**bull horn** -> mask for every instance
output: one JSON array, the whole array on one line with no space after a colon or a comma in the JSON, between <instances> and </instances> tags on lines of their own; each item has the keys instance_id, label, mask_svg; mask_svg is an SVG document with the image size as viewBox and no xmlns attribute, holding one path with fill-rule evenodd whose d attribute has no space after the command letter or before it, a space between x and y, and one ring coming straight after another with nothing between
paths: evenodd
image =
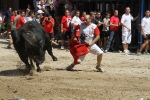
<instances>
[{"instance_id":1,"label":"bull horn","mask_svg":"<svg viewBox=\"0 0 150 100\"><path fill-rule=\"evenodd\" d=\"M52 42L52 44L56 45L60 45L54 41L50 41Z\"/></svg>"}]
</instances>

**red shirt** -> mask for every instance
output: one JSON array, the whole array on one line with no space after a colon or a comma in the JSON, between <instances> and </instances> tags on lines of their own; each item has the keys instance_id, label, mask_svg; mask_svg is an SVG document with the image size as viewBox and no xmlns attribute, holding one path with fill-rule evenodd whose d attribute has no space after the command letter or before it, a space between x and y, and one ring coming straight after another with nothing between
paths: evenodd
<instances>
[{"instance_id":1,"label":"red shirt","mask_svg":"<svg viewBox=\"0 0 150 100\"><path fill-rule=\"evenodd\" d=\"M20 16L17 21L16 25L16 29L18 29L22 26L24 25L25 21L24 17Z\"/></svg>"},{"instance_id":2,"label":"red shirt","mask_svg":"<svg viewBox=\"0 0 150 100\"><path fill-rule=\"evenodd\" d=\"M49 22L47 21L47 17L45 17L43 21L44 22L45 22L44 28L47 33L50 34L54 32L53 27L53 25ZM53 18L51 18L51 21L54 25L55 22Z\"/></svg>"},{"instance_id":3,"label":"red shirt","mask_svg":"<svg viewBox=\"0 0 150 100\"><path fill-rule=\"evenodd\" d=\"M118 17L114 16L113 15L110 19L110 21L112 24L116 24L119 25L120 22ZM118 31L118 26L110 26L110 30L114 31Z\"/></svg>"},{"instance_id":4,"label":"red shirt","mask_svg":"<svg viewBox=\"0 0 150 100\"><path fill-rule=\"evenodd\" d=\"M82 22L84 22L84 16L82 16L81 19Z\"/></svg>"},{"instance_id":5,"label":"red shirt","mask_svg":"<svg viewBox=\"0 0 150 100\"><path fill-rule=\"evenodd\" d=\"M13 15L11 18L11 22L14 22L14 20L16 16Z\"/></svg>"},{"instance_id":6,"label":"red shirt","mask_svg":"<svg viewBox=\"0 0 150 100\"><path fill-rule=\"evenodd\" d=\"M61 20L61 22L63 25L63 31L70 31L71 29L70 25L71 23L72 17L70 16L63 16Z\"/></svg>"}]
</instances>

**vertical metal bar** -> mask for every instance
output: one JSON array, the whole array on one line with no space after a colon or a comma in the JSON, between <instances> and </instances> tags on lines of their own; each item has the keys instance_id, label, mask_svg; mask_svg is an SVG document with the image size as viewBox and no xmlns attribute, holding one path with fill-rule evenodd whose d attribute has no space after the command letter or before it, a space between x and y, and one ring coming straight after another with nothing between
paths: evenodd
<instances>
[{"instance_id":1,"label":"vertical metal bar","mask_svg":"<svg viewBox=\"0 0 150 100\"><path fill-rule=\"evenodd\" d=\"M104 13L106 11L106 7L105 0L102 0L102 13Z\"/></svg>"},{"instance_id":2,"label":"vertical metal bar","mask_svg":"<svg viewBox=\"0 0 150 100\"><path fill-rule=\"evenodd\" d=\"M148 0L148 9L150 9L150 0Z\"/></svg>"},{"instance_id":3,"label":"vertical metal bar","mask_svg":"<svg viewBox=\"0 0 150 100\"><path fill-rule=\"evenodd\" d=\"M97 11L97 0L96 0L95 5L95 11Z\"/></svg>"},{"instance_id":4,"label":"vertical metal bar","mask_svg":"<svg viewBox=\"0 0 150 100\"><path fill-rule=\"evenodd\" d=\"M140 5L141 3L140 8L141 8L140 11L140 19L141 21L144 16L145 3L145 0L140 0ZM140 30L139 39L140 43L139 47L141 47L143 41L142 40L142 32Z\"/></svg>"},{"instance_id":5,"label":"vertical metal bar","mask_svg":"<svg viewBox=\"0 0 150 100\"><path fill-rule=\"evenodd\" d=\"M132 6L131 11L132 15L134 11L134 6L133 2L134 4L133 0L132 1Z\"/></svg>"},{"instance_id":6,"label":"vertical metal bar","mask_svg":"<svg viewBox=\"0 0 150 100\"><path fill-rule=\"evenodd\" d=\"M84 5L85 5L85 1L83 0L83 11L85 10L85 6Z\"/></svg>"},{"instance_id":7,"label":"vertical metal bar","mask_svg":"<svg viewBox=\"0 0 150 100\"><path fill-rule=\"evenodd\" d=\"M91 10L91 5L90 0L89 1L89 14Z\"/></svg>"}]
</instances>

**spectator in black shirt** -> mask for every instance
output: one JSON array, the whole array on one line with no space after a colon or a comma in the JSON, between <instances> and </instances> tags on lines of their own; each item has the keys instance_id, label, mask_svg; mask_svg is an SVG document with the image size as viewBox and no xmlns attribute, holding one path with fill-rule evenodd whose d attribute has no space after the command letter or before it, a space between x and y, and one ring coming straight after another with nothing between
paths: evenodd
<instances>
[{"instance_id":1,"label":"spectator in black shirt","mask_svg":"<svg viewBox=\"0 0 150 100\"><path fill-rule=\"evenodd\" d=\"M7 34L11 34L10 30L11 32L11 27L10 22L11 24L11 18L13 14L12 13L12 8L10 7L4 16L3 19L4 24L6 28L6 32L5 30L4 34L9 33Z\"/></svg>"},{"instance_id":2,"label":"spectator in black shirt","mask_svg":"<svg viewBox=\"0 0 150 100\"><path fill-rule=\"evenodd\" d=\"M94 12L90 12L91 17L92 21L92 23L96 24L96 18L95 20L96 13Z\"/></svg>"},{"instance_id":3,"label":"spectator in black shirt","mask_svg":"<svg viewBox=\"0 0 150 100\"><path fill-rule=\"evenodd\" d=\"M103 25L102 27L103 24L101 16L101 12L97 12L96 14L95 21L96 19L96 23L95 23L98 27L101 33L102 33L102 31ZM98 42L98 46L101 47L102 47L102 39L100 38ZM100 35L100 37L101 37L101 36Z\"/></svg>"}]
</instances>

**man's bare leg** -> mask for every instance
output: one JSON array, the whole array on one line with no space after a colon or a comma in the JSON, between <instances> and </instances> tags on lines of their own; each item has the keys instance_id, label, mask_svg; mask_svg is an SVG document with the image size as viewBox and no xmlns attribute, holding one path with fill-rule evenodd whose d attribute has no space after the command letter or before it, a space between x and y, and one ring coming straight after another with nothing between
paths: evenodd
<instances>
[{"instance_id":1,"label":"man's bare leg","mask_svg":"<svg viewBox=\"0 0 150 100\"><path fill-rule=\"evenodd\" d=\"M123 49L126 50L127 50L127 45L125 44L123 44Z\"/></svg>"},{"instance_id":2,"label":"man's bare leg","mask_svg":"<svg viewBox=\"0 0 150 100\"><path fill-rule=\"evenodd\" d=\"M140 52L150 43L148 42L150 41L146 40L145 41L142 45L139 51Z\"/></svg>"},{"instance_id":3,"label":"man's bare leg","mask_svg":"<svg viewBox=\"0 0 150 100\"><path fill-rule=\"evenodd\" d=\"M97 56L97 66L101 67L99 66L101 66L102 56L104 55L101 54Z\"/></svg>"},{"instance_id":4,"label":"man's bare leg","mask_svg":"<svg viewBox=\"0 0 150 100\"><path fill-rule=\"evenodd\" d=\"M101 68L101 64L102 58L103 55L101 54L97 56L97 64L96 69L101 72L104 72L104 69Z\"/></svg>"}]
</instances>

